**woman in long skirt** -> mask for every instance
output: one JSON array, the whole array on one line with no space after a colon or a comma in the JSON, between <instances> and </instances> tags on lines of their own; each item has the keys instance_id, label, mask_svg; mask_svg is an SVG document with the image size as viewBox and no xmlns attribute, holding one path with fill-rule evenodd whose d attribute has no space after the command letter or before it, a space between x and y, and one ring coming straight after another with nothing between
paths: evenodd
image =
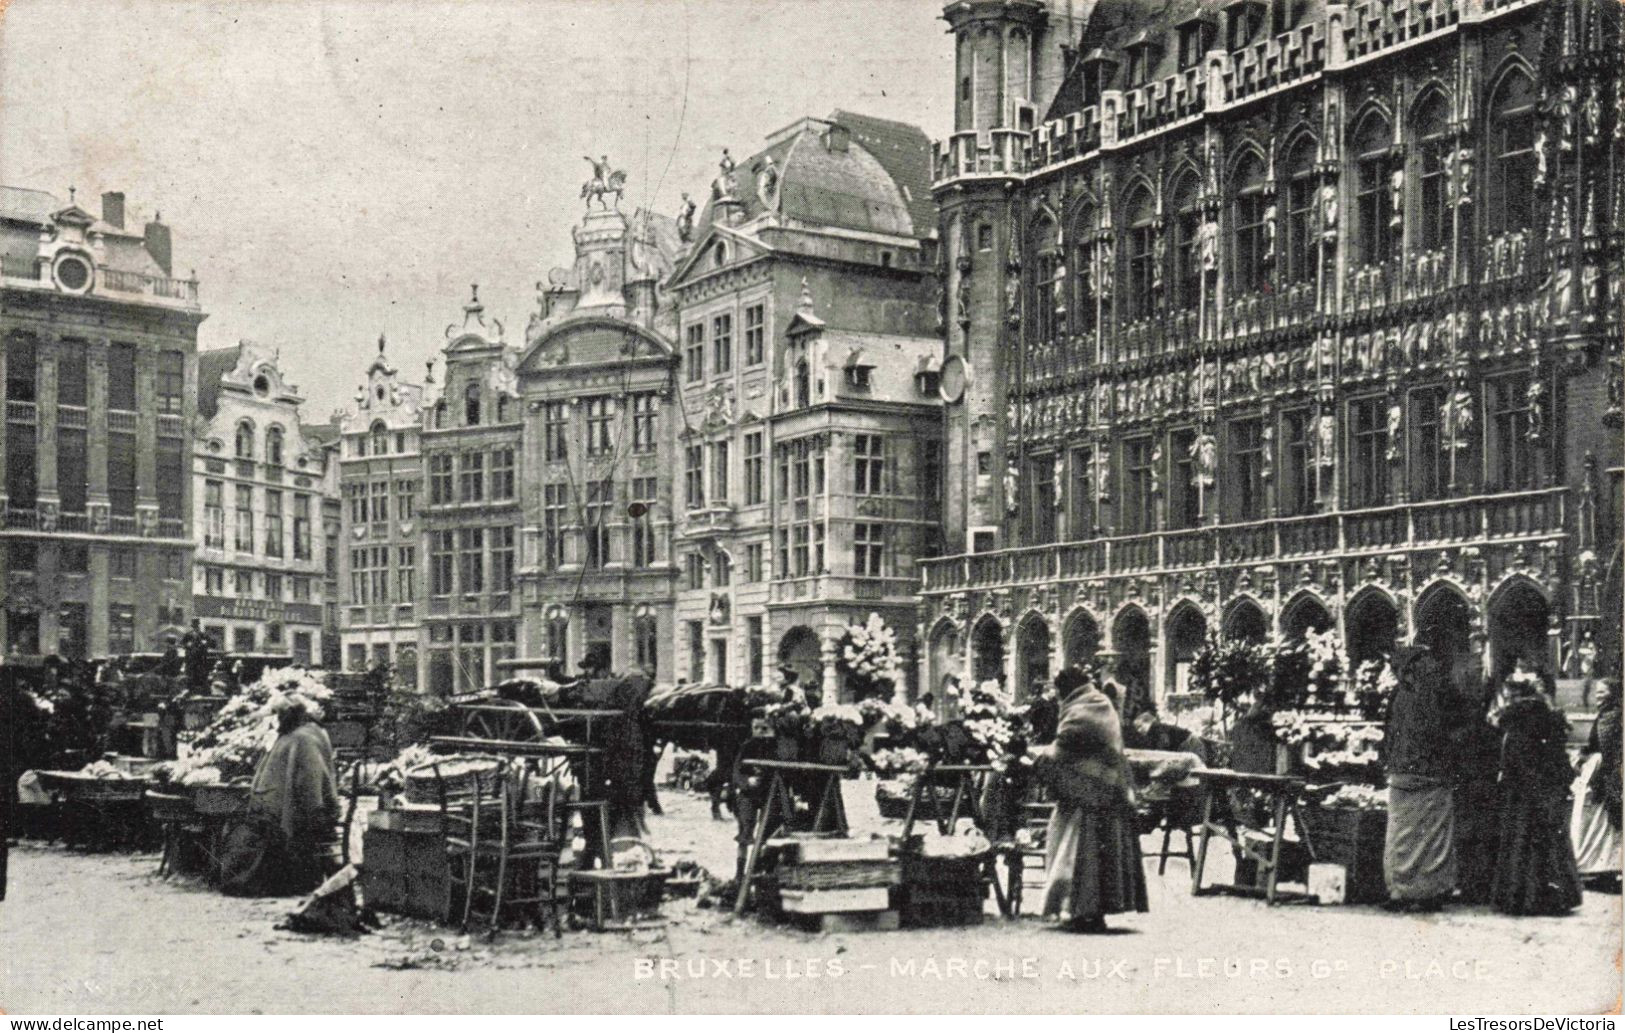
<instances>
[{"instance_id":1,"label":"woman in long skirt","mask_svg":"<svg viewBox=\"0 0 1625 1033\"><path fill-rule=\"evenodd\" d=\"M1509 914L1562 914L1581 904L1581 888L1569 831L1568 793L1574 774L1566 753L1567 722L1539 690L1539 677L1527 673L1521 668L1509 677L1495 722L1502 733L1501 781L1503 806L1491 900L1496 909Z\"/></svg>"},{"instance_id":2,"label":"woman in long skirt","mask_svg":"<svg viewBox=\"0 0 1625 1033\"><path fill-rule=\"evenodd\" d=\"M1048 829L1043 913L1077 932L1102 932L1107 915L1148 909L1141 856L1132 807L1132 784L1122 745L1121 724L1110 701L1083 672L1072 666L1059 674L1054 683L1062 701L1055 742L1036 753L1036 771L1057 804Z\"/></svg>"},{"instance_id":3,"label":"woman in long skirt","mask_svg":"<svg viewBox=\"0 0 1625 1033\"><path fill-rule=\"evenodd\" d=\"M1571 789L1574 798L1570 829L1578 869L1582 878L1617 887L1621 876L1622 853L1621 846L1621 701L1619 680L1610 678L1604 681L1605 691L1587 743L1587 756Z\"/></svg>"}]
</instances>

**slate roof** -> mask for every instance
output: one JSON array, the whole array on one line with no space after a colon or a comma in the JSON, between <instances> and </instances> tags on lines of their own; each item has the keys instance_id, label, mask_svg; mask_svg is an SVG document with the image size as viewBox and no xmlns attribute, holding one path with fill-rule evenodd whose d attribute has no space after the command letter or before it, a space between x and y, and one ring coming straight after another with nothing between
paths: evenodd
<instances>
[{"instance_id":1,"label":"slate roof","mask_svg":"<svg viewBox=\"0 0 1625 1033\"><path fill-rule=\"evenodd\" d=\"M198 391L197 412L202 419L212 419L218 410L218 400L221 378L237 366L239 348L233 347L204 351L198 354Z\"/></svg>"}]
</instances>

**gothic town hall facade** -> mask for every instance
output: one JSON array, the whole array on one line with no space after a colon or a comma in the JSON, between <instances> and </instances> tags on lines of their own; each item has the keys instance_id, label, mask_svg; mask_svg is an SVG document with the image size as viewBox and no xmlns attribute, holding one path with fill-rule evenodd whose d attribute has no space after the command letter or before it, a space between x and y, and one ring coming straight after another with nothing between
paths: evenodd
<instances>
[{"instance_id":1,"label":"gothic town hall facade","mask_svg":"<svg viewBox=\"0 0 1625 1033\"><path fill-rule=\"evenodd\" d=\"M1190 661L1208 633L1259 639L1337 628L1356 663L1413 640L1428 643L1462 670L1495 676L1522 653L1564 678L1618 668L1620 621L1620 165L1625 127L1620 5L1602 0L1274 0L1067 3L1063 0L956 0L943 12L956 44L955 133L936 147L933 191L939 206L939 318L945 341L947 555L924 563L922 690L952 678L1008 677L1021 690L1090 655L1110 661L1122 683L1161 698L1184 691Z\"/></svg>"}]
</instances>

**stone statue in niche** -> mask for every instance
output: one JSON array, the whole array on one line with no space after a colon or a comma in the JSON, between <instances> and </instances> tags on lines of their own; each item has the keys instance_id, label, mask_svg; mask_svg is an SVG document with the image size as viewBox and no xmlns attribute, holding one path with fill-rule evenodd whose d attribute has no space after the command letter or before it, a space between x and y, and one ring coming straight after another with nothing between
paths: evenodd
<instances>
[{"instance_id":1,"label":"stone statue in niche","mask_svg":"<svg viewBox=\"0 0 1625 1033\"><path fill-rule=\"evenodd\" d=\"M1535 170L1532 184L1537 188L1543 186L1546 181L1548 173L1548 155L1549 141L1545 125L1541 125L1537 130L1533 144L1533 155L1535 162Z\"/></svg>"},{"instance_id":2,"label":"stone statue in niche","mask_svg":"<svg viewBox=\"0 0 1625 1033\"><path fill-rule=\"evenodd\" d=\"M1593 322L1597 317L1597 311L1601 301L1601 281L1600 268L1596 263L1588 262L1582 268L1582 294L1588 309L1585 318L1585 322Z\"/></svg>"},{"instance_id":3,"label":"stone statue in niche","mask_svg":"<svg viewBox=\"0 0 1625 1033\"><path fill-rule=\"evenodd\" d=\"M1403 223L1405 174L1403 168L1395 168L1390 172L1389 181L1390 226L1399 228Z\"/></svg>"},{"instance_id":4,"label":"stone statue in niche","mask_svg":"<svg viewBox=\"0 0 1625 1033\"><path fill-rule=\"evenodd\" d=\"M1007 464L1003 480L1004 503L1007 514L1013 517L1018 513L1020 508L1019 491L1019 472L1015 462L1011 461Z\"/></svg>"},{"instance_id":5,"label":"stone statue in niche","mask_svg":"<svg viewBox=\"0 0 1625 1033\"><path fill-rule=\"evenodd\" d=\"M1570 152L1574 149L1575 118L1575 110L1579 92L1573 84L1567 84L1560 91L1554 105L1554 111L1559 127L1559 150L1565 153Z\"/></svg>"},{"instance_id":6,"label":"stone statue in niche","mask_svg":"<svg viewBox=\"0 0 1625 1033\"><path fill-rule=\"evenodd\" d=\"M1095 493L1097 501L1106 502L1110 500L1110 469L1104 446L1097 446L1094 452L1093 467L1092 471L1095 487Z\"/></svg>"},{"instance_id":7,"label":"stone statue in niche","mask_svg":"<svg viewBox=\"0 0 1625 1033\"><path fill-rule=\"evenodd\" d=\"M1263 261L1271 264L1275 262L1277 254L1277 218L1278 212L1276 202L1272 199L1265 209L1264 216L1265 247Z\"/></svg>"},{"instance_id":8,"label":"stone statue in niche","mask_svg":"<svg viewBox=\"0 0 1625 1033\"><path fill-rule=\"evenodd\" d=\"M1162 491L1162 469L1163 451L1160 437L1154 442L1150 459L1150 488L1152 495L1160 495Z\"/></svg>"},{"instance_id":9,"label":"stone statue in niche","mask_svg":"<svg viewBox=\"0 0 1625 1033\"><path fill-rule=\"evenodd\" d=\"M1208 273L1217 270L1218 252L1218 226L1215 220L1209 219L1202 223L1198 235L1199 254L1203 270Z\"/></svg>"},{"instance_id":10,"label":"stone statue in niche","mask_svg":"<svg viewBox=\"0 0 1625 1033\"><path fill-rule=\"evenodd\" d=\"M1196 437L1191 446L1189 456L1192 460L1192 485L1203 488L1211 488L1215 482L1217 463L1217 442L1212 434L1204 432Z\"/></svg>"},{"instance_id":11,"label":"stone statue in niche","mask_svg":"<svg viewBox=\"0 0 1625 1033\"><path fill-rule=\"evenodd\" d=\"M968 260L962 260L959 266L957 285L955 296L956 321L963 328L968 328L971 322L970 309L970 295L969 264Z\"/></svg>"},{"instance_id":12,"label":"stone statue in niche","mask_svg":"<svg viewBox=\"0 0 1625 1033\"><path fill-rule=\"evenodd\" d=\"M1261 431L1261 456L1260 479L1268 483L1273 477L1275 429L1272 425L1266 424Z\"/></svg>"},{"instance_id":13,"label":"stone statue in niche","mask_svg":"<svg viewBox=\"0 0 1625 1033\"><path fill-rule=\"evenodd\" d=\"M1316 421L1315 432L1316 452L1317 460L1322 467L1330 467L1335 464L1336 452L1336 423L1335 416L1329 412L1323 412Z\"/></svg>"},{"instance_id":14,"label":"stone statue in niche","mask_svg":"<svg viewBox=\"0 0 1625 1033\"><path fill-rule=\"evenodd\" d=\"M1206 191L1209 196L1217 196L1219 192L1219 150L1216 141L1209 141L1205 146L1204 153L1205 179Z\"/></svg>"},{"instance_id":15,"label":"stone statue in niche","mask_svg":"<svg viewBox=\"0 0 1625 1033\"><path fill-rule=\"evenodd\" d=\"M1110 245L1103 240L1100 244L1099 257L1099 266L1100 298L1109 303L1111 299L1114 287L1113 282L1113 260Z\"/></svg>"},{"instance_id":16,"label":"stone statue in niche","mask_svg":"<svg viewBox=\"0 0 1625 1033\"><path fill-rule=\"evenodd\" d=\"M729 152L728 148L723 148L722 157L719 163L719 174L713 182L712 187L712 200L721 201L725 200L730 201L737 199L737 182L735 174L736 165Z\"/></svg>"},{"instance_id":17,"label":"stone statue in niche","mask_svg":"<svg viewBox=\"0 0 1625 1033\"><path fill-rule=\"evenodd\" d=\"M1463 147L1455 152L1455 203L1459 205L1471 205L1473 200L1471 190L1473 179L1474 152L1471 148Z\"/></svg>"},{"instance_id":18,"label":"stone statue in niche","mask_svg":"<svg viewBox=\"0 0 1625 1033\"><path fill-rule=\"evenodd\" d=\"M1322 241L1328 245L1336 244L1339 212L1337 190L1335 184L1327 183L1321 187L1319 198L1319 210Z\"/></svg>"},{"instance_id":19,"label":"stone statue in niche","mask_svg":"<svg viewBox=\"0 0 1625 1033\"><path fill-rule=\"evenodd\" d=\"M1402 451L1403 408L1398 399L1391 399L1386 411L1387 438L1386 459L1392 463L1397 463L1401 459Z\"/></svg>"},{"instance_id":20,"label":"stone statue in niche","mask_svg":"<svg viewBox=\"0 0 1625 1033\"><path fill-rule=\"evenodd\" d=\"M692 241L695 224L696 205L688 193L684 191L677 221L677 226L681 242L688 243Z\"/></svg>"},{"instance_id":21,"label":"stone statue in niche","mask_svg":"<svg viewBox=\"0 0 1625 1033\"><path fill-rule=\"evenodd\" d=\"M1440 415L1441 429L1447 448L1457 451L1469 448L1474 421L1471 393L1463 385L1458 385L1442 405Z\"/></svg>"},{"instance_id":22,"label":"stone statue in niche","mask_svg":"<svg viewBox=\"0 0 1625 1033\"><path fill-rule=\"evenodd\" d=\"M1164 267L1166 263L1166 233L1161 231L1154 232L1151 275L1153 292L1161 293L1163 287Z\"/></svg>"},{"instance_id":23,"label":"stone statue in niche","mask_svg":"<svg viewBox=\"0 0 1625 1033\"><path fill-rule=\"evenodd\" d=\"M1052 506L1058 510L1064 509L1065 503L1064 485L1065 475L1065 461L1061 454L1057 453L1053 460L1052 471Z\"/></svg>"},{"instance_id":24,"label":"stone statue in niche","mask_svg":"<svg viewBox=\"0 0 1625 1033\"><path fill-rule=\"evenodd\" d=\"M1544 388L1538 376L1531 379L1525 390L1525 400L1528 412L1529 426L1529 440L1539 443L1544 437L1545 416L1544 409Z\"/></svg>"}]
</instances>

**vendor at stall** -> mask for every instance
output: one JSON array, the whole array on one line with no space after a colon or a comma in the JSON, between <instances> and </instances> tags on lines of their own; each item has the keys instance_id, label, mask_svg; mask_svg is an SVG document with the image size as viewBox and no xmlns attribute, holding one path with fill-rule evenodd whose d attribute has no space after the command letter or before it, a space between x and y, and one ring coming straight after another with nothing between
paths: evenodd
<instances>
[{"instance_id":1,"label":"vendor at stall","mask_svg":"<svg viewBox=\"0 0 1625 1033\"><path fill-rule=\"evenodd\" d=\"M317 723L322 713L318 703L292 693L277 703L278 737L255 771L246 819L228 833L222 881L227 892L245 895L307 893L338 868L336 853L340 805L333 748L325 730Z\"/></svg>"},{"instance_id":2,"label":"vendor at stall","mask_svg":"<svg viewBox=\"0 0 1625 1033\"><path fill-rule=\"evenodd\" d=\"M1463 722L1463 706L1438 663L1424 645L1397 649L1392 661L1398 684L1391 702L1382 746L1389 787L1389 805L1384 857L1384 873L1393 910L1436 911L1451 895L1456 885L1454 778L1448 747Z\"/></svg>"}]
</instances>

